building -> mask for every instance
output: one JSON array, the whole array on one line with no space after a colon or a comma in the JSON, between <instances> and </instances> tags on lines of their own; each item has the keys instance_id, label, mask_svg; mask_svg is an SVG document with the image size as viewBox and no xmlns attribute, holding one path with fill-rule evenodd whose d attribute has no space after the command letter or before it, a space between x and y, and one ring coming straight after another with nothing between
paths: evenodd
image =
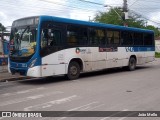
<instances>
[{"instance_id":1,"label":"building","mask_svg":"<svg viewBox=\"0 0 160 120\"><path fill-rule=\"evenodd\" d=\"M10 32L0 32L0 55L3 55L1 54L6 55L8 54L8 48L9 50L8 46L9 40Z\"/></svg>"},{"instance_id":2,"label":"building","mask_svg":"<svg viewBox=\"0 0 160 120\"><path fill-rule=\"evenodd\" d=\"M155 44L156 50L155 51L159 53L160 53L160 37L158 37L157 39L156 37Z\"/></svg>"},{"instance_id":3,"label":"building","mask_svg":"<svg viewBox=\"0 0 160 120\"><path fill-rule=\"evenodd\" d=\"M0 32L0 67L2 65L6 65L8 62L8 58L9 44L9 40L10 32Z\"/></svg>"}]
</instances>

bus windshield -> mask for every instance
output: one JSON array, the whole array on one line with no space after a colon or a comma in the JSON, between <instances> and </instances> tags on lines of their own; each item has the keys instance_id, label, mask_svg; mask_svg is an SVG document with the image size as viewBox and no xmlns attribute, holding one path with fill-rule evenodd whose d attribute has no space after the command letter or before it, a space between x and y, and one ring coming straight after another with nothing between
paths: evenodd
<instances>
[{"instance_id":1,"label":"bus windshield","mask_svg":"<svg viewBox=\"0 0 160 120\"><path fill-rule=\"evenodd\" d=\"M15 57L27 57L33 55L35 53L36 45L36 44L37 28L35 27L29 28L31 27L27 26L23 28L13 28L11 32L10 45L10 56Z\"/></svg>"}]
</instances>

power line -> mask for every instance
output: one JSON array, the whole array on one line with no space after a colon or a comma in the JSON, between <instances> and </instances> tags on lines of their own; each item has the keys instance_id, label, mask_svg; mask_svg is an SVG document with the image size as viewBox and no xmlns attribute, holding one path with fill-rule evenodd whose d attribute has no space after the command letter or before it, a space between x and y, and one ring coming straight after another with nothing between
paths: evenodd
<instances>
[{"instance_id":1,"label":"power line","mask_svg":"<svg viewBox=\"0 0 160 120\"><path fill-rule=\"evenodd\" d=\"M133 8L131 8L136 10L134 11L142 11L146 13L147 13L148 16L150 12L151 13L155 12L159 9L160 9L160 8L149 8L151 6L149 6L145 4L143 4L143 6L140 4L137 5L140 7Z\"/></svg>"},{"instance_id":2,"label":"power line","mask_svg":"<svg viewBox=\"0 0 160 120\"><path fill-rule=\"evenodd\" d=\"M154 9L150 8L151 6L146 5L148 4L143 4L143 5L139 3L138 6L140 7L135 10L133 10L135 8L131 8L133 9L131 10L135 12L136 11L137 14L138 12L138 15L142 15L140 16L147 20L158 25L160 25L160 22L156 20L156 21L150 19L150 17L145 17L147 16L143 17L145 16L141 14L147 13L147 15L149 15L154 11L156 11L160 8L156 9L158 8L152 8ZM143 13L140 13L140 11L143 11ZM140 1L141 0L139 0L139 1ZM138 9L139 10L137 10L137 9Z\"/></svg>"},{"instance_id":3,"label":"power line","mask_svg":"<svg viewBox=\"0 0 160 120\"><path fill-rule=\"evenodd\" d=\"M0 2L3 4L0 4L1 7L9 7L11 10L11 6L13 10L15 9L20 10L18 9L23 10L25 11L29 9L30 10L34 12L38 12L42 10L46 11L47 12L53 13L54 15L54 12L59 13L64 13L68 8L68 12L72 11L73 10L83 10L83 12L85 11L84 15L85 14L87 14L89 12L98 12L97 7L91 6L94 5L98 5L99 7L99 9L103 10L104 6L104 4L85 0L77 0L78 2L72 1L71 3L73 4L69 5L68 5L58 2L43 0L37 0L40 2L34 2L34 6L33 3L31 4L24 5L24 4L16 6L15 7L15 3L17 5L16 1L11 2L6 0L6 1ZM136 3L138 3L139 6L142 7L139 11L144 11L143 9L145 9L145 13L146 12L152 12L150 11L155 10L160 9L160 8L148 8L151 7L143 4L144 5L142 5L137 2L141 2L141 0L136 0L131 4L130 3L129 7L133 6ZM55 8L56 7L51 7L50 4L53 4L59 6L61 6L65 9L58 9L57 7ZM77 4L80 2L82 2L80 4L77 8ZM86 5L85 6L85 3L90 3ZM148 0L146 0L149 2L152 2ZM43 6L41 4L42 2ZM87 8L82 8L85 7ZM158 3L160 3L159 1ZM84 4L82 4L83 2Z\"/></svg>"},{"instance_id":4,"label":"power line","mask_svg":"<svg viewBox=\"0 0 160 120\"><path fill-rule=\"evenodd\" d=\"M156 3L160 3L160 1L147 0L145 0L145 2L149 2ZM144 3L144 0L140 0L138 1L143 1Z\"/></svg>"},{"instance_id":5,"label":"power line","mask_svg":"<svg viewBox=\"0 0 160 120\"><path fill-rule=\"evenodd\" d=\"M105 4L93 2L84 0L80 0L78 1L89 3L97 5L105 6L103 5Z\"/></svg>"},{"instance_id":6,"label":"power line","mask_svg":"<svg viewBox=\"0 0 160 120\"><path fill-rule=\"evenodd\" d=\"M49 7L39 7L37 6L33 8L34 7L29 5L27 6L23 6L23 9L20 10L28 10L27 8L30 8L34 10L38 9L42 9L43 10L44 8L45 11L50 10L64 11L63 12L66 10L55 9L57 8L51 7L53 8ZM70 6L62 5L62 4L60 5L64 6L68 8L68 7L71 9L69 10L76 9L74 10L78 9L79 11L79 9L90 12L94 12L98 10L94 9L96 10L92 9L92 10L80 8L78 7ZM19 9L19 7L16 7L15 4L9 3L5 4L1 4L0 6L12 6L12 8L13 10L13 7ZM53 2L52 4L54 4ZM48 2L47 1L47 3L48 3ZM56 2L56 4L57 4L57 3ZM26 9L24 9L24 8L25 8Z\"/></svg>"},{"instance_id":7,"label":"power line","mask_svg":"<svg viewBox=\"0 0 160 120\"><path fill-rule=\"evenodd\" d=\"M77 7L68 5L61 4L56 2L44 0L40 0L38 1L48 2L46 3L56 4L61 6L65 6L71 8L82 9L83 10L81 7ZM84 11L85 10L86 10L85 8ZM87 10L88 10L89 9L87 9Z\"/></svg>"},{"instance_id":8,"label":"power line","mask_svg":"<svg viewBox=\"0 0 160 120\"><path fill-rule=\"evenodd\" d=\"M14 21L12 20L16 19L16 16L22 17L27 15L29 14L24 15L24 11L26 11L30 12L29 16L32 15L40 15L41 13L44 14L46 13L50 15L54 15L53 14L57 16L65 16L62 14L66 12L65 17L67 13L67 17L68 16L72 15L69 13L74 13L74 10L78 10L76 11L81 12L84 14L89 15L87 14L91 15L91 13L95 14L98 10L97 11L97 7L92 9L87 9L89 8L87 7L91 5L86 5L88 6L84 8L83 7L79 7L70 5L66 5L61 3L57 3L55 4L55 2L52 2L52 4L59 6L64 6L59 8L61 9L58 8L60 7L55 7L51 5L51 2L47 1L45 1L37 0L40 2L33 2L31 5L29 2L25 2L28 4L17 3L16 1L10 2L6 0L5 1L1 1L0 7L2 8L5 7L4 12L6 12L5 9L11 9L11 7L13 12L15 9L15 16L9 20ZM13 16L13 13L7 13L11 15L8 16ZM17 15L16 13L17 11ZM80 11L81 10L83 11ZM57 14L58 13L60 14Z\"/></svg>"},{"instance_id":9,"label":"power line","mask_svg":"<svg viewBox=\"0 0 160 120\"><path fill-rule=\"evenodd\" d=\"M147 17L140 14L140 13L133 10L129 10L135 14L139 15L143 18L154 23L158 25L160 25L160 22L156 22L152 20Z\"/></svg>"},{"instance_id":10,"label":"power line","mask_svg":"<svg viewBox=\"0 0 160 120\"><path fill-rule=\"evenodd\" d=\"M129 6L129 7L133 6L138 0L136 0L130 5Z\"/></svg>"}]
</instances>

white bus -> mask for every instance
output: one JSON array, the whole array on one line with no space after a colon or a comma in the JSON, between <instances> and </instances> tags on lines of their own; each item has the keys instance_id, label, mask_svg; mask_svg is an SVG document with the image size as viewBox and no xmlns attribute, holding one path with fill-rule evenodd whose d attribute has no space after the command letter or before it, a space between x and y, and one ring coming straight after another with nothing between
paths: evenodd
<instances>
[{"instance_id":1,"label":"white bus","mask_svg":"<svg viewBox=\"0 0 160 120\"><path fill-rule=\"evenodd\" d=\"M127 67L131 71L135 70L136 65L144 64L153 61L155 54L154 33L153 31L135 28L119 26L114 25L97 23L68 19L49 16L40 16L36 17L32 17L19 19L14 21L12 25L10 41L9 69L13 74L17 72L23 75L35 77L41 77L59 75L66 75L70 79L77 79L82 72L87 72L101 70L109 68L120 67Z\"/></svg>"}]
</instances>

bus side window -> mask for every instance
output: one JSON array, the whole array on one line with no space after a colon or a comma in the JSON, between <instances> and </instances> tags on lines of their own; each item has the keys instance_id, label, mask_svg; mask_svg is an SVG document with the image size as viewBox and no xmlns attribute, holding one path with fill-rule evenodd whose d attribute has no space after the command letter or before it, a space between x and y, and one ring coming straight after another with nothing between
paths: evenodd
<instances>
[{"instance_id":1,"label":"bus side window","mask_svg":"<svg viewBox=\"0 0 160 120\"><path fill-rule=\"evenodd\" d=\"M61 32L60 30L54 30L53 35L53 41L55 41L55 45L59 46L62 45Z\"/></svg>"},{"instance_id":2,"label":"bus side window","mask_svg":"<svg viewBox=\"0 0 160 120\"><path fill-rule=\"evenodd\" d=\"M52 43L51 43L53 40L53 36L52 29L48 29L47 37L48 45L49 46L51 46Z\"/></svg>"},{"instance_id":3,"label":"bus side window","mask_svg":"<svg viewBox=\"0 0 160 120\"><path fill-rule=\"evenodd\" d=\"M118 31L114 31L114 44L118 45L120 42L120 32Z\"/></svg>"},{"instance_id":4,"label":"bus side window","mask_svg":"<svg viewBox=\"0 0 160 120\"><path fill-rule=\"evenodd\" d=\"M108 44L113 44L114 40L114 35L113 31L107 31L107 36Z\"/></svg>"},{"instance_id":5,"label":"bus side window","mask_svg":"<svg viewBox=\"0 0 160 120\"><path fill-rule=\"evenodd\" d=\"M70 35L68 38L68 43L71 45L76 45L76 37L74 35Z\"/></svg>"},{"instance_id":6,"label":"bus side window","mask_svg":"<svg viewBox=\"0 0 160 120\"><path fill-rule=\"evenodd\" d=\"M67 31L67 41L68 45L76 45L77 43L77 31L75 27L73 26L69 26L68 24Z\"/></svg>"},{"instance_id":7,"label":"bus side window","mask_svg":"<svg viewBox=\"0 0 160 120\"><path fill-rule=\"evenodd\" d=\"M53 30L51 30L50 39L50 44L48 45L53 46L57 46L62 44L61 41L62 43L61 38L61 32L58 30L51 29Z\"/></svg>"},{"instance_id":8,"label":"bus side window","mask_svg":"<svg viewBox=\"0 0 160 120\"><path fill-rule=\"evenodd\" d=\"M107 36L108 44L111 45L119 45L120 43L120 32L118 31L107 30Z\"/></svg>"},{"instance_id":9,"label":"bus side window","mask_svg":"<svg viewBox=\"0 0 160 120\"><path fill-rule=\"evenodd\" d=\"M84 27L76 25L68 25L67 30L67 41L68 45L75 46L80 45L84 46L82 45L87 45L88 43L88 42L87 27Z\"/></svg>"},{"instance_id":10,"label":"bus side window","mask_svg":"<svg viewBox=\"0 0 160 120\"><path fill-rule=\"evenodd\" d=\"M100 29L96 31L98 32L97 35L98 33L99 45L101 46L105 46L106 44L105 35L105 31L104 30L100 30Z\"/></svg>"},{"instance_id":11,"label":"bus side window","mask_svg":"<svg viewBox=\"0 0 160 120\"><path fill-rule=\"evenodd\" d=\"M152 38L153 40L153 35L151 34L144 34L144 45L153 45L153 41Z\"/></svg>"},{"instance_id":12,"label":"bus side window","mask_svg":"<svg viewBox=\"0 0 160 120\"><path fill-rule=\"evenodd\" d=\"M95 28L90 28L89 32L89 36L90 44L96 46L103 46L104 45L105 46L106 45L105 36L105 31L103 29Z\"/></svg>"},{"instance_id":13,"label":"bus side window","mask_svg":"<svg viewBox=\"0 0 160 120\"><path fill-rule=\"evenodd\" d=\"M107 34L108 44L113 44L114 42L114 32L112 31L107 31Z\"/></svg>"},{"instance_id":14,"label":"bus side window","mask_svg":"<svg viewBox=\"0 0 160 120\"><path fill-rule=\"evenodd\" d=\"M78 38L77 36L78 41L78 45L87 45L88 43L88 39L87 28L85 27L79 27L79 28L78 32L79 30L78 34Z\"/></svg>"},{"instance_id":15,"label":"bus side window","mask_svg":"<svg viewBox=\"0 0 160 120\"><path fill-rule=\"evenodd\" d=\"M48 43L48 37L47 33L48 33L47 29L43 30L45 29L42 29L41 34L41 48L47 47Z\"/></svg>"},{"instance_id":16,"label":"bus side window","mask_svg":"<svg viewBox=\"0 0 160 120\"><path fill-rule=\"evenodd\" d=\"M95 29L91 28L90 28L89 32L89 36L90 44L93 45L98 45L98 41L96 37L97 37L96 34L96 33Z\"/></svg>"},{"instance_id":17,"label":"bus side window","mask_svg":"<svg viewBox=\"0 0 160 120\"><path fill-rule=\"evenodd\" d=\"M141 33L136 33L135 31L134 36L134 45L143 45L143 34Z\"/></svg>"},{"instance_id":18,"label":"bus side window","mask_svg":"<svg viewBox=\"0 0 160 120\"><path fill-rule=\"evenodd\" d=\"M122 39L121 44L124 45L133 45L134 37L134 33L130 32L123 31L121 35Z\"/></svg>"}]
</instances>

